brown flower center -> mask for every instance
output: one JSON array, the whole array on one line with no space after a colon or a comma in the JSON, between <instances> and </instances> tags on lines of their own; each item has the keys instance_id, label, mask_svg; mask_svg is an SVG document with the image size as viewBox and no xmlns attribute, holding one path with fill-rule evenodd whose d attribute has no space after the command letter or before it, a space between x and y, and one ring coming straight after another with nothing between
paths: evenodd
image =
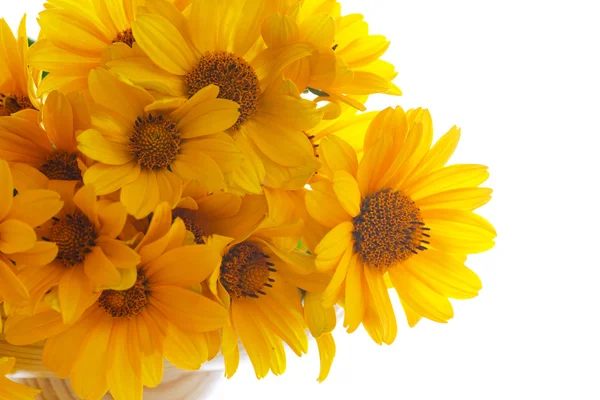
<instances>
[{"instance_id":1,"label":"brown flower center","mask_svg":"<svg viewBox=\"0 0 600 400\"><path fill-rule=\"evenodd\" d=\"M146 277L142 271L138 270L136 283L129 289L121 291L113 290L104 290L98 300L98 305L114 318L120 318L124 317L131 318L137 315L146 307L149 302L150 295L150 291Z\"/></svg>"},{"instance_id":2,"label":"brown flower center","mask_svg":"<svg viewBox=\"0 0 600 400\"><path fill-rule=\"evenodd\" d=\"M75 180L80 181L82 178L81 173L77 161L77 154L60 151L53 151L48 157L45 163L40 166L39 171L43 173L49 180Z\"/></svg>"},{"instance_id":3,"label":"brown flower center","mask_svg":"<svg viewBox=\"0 0 600 400\"><path fill-rule=\"evenodd\" d=\"M55 243L58 247L58 253L55 259L61 261L66 267L72 267L83 262L86 256L96 244L95 240L98 236L92 223L80 210L76 210L73 214L68 214L61 219L55 218L52 226L50 230L50 238L46 239Z\"/></svg>"},{"instance_id":4,"label":"brown flower center","mask_svg":"<svg viewBox=\"0 0 600 400\"><path fill-rule=\"evenodd\" d=\"M234 54L226 52L207 52L200 59L197 66L192 69L184 78L188 88L188 92L190 97L203 88L211 84L217 85L220 89L218 97L230 100L238 103L240 115L233 128L235 130L239 129L257 110L261 92L259 79L253 68L242 58Z\"/></svg>"},{"instance_id":5,"label":"brown flower center","mask_svg":"<svg viewBox=\"0 0 600 400\"><path fill-rule=\"evenodd\" d=\"M5 95L0 92L0 116L9 116L12 114L25 109L34 109L34 107L30 101L28 97L24 96L16 95Z\"/></svg>"},{"instance_id":6,"label":"brown flower center","mask_svg":"<svg viewBox=\"0 0 600 400\"><path fill-rule=\"evenodd\" d=\"M397 190L385 189L365 198L361 204L360 213L353 220L354 228L353 235L355 240L354 245L355 252L360 255L367 265L377 268L391 267L426 249L422 244L430 244L424 239L429 237L429 228L425 227L420 211L410 197Z\"/></svg>"},{"instance_id":7,"label":"brown flower center","mask_svg":"<svg viewBox=\"0 0 600 400\"><path fill-rule=\"evenodd\" d=\"M133 47L132 46L135 41L131 28L122 31L118 33L114 40L113 38L112 44L113 43L120 42L127 44L129 47Z\"/></svg>"},{"instance_id":8,"label":"brown flower center","mask_svg":"<svg viewBox=\"0 0 600 400\"><path fill-rule=\"evenodd\" d=\"M248 297L256 298L267 293L263 291L264 287L272 287L272 283L276 280L270 278L270 273L275 271L274 264L268 261L269 257L261 251L257 245L250 243L243 242L234 246L224 257L220 269L220 282L232 298L236 299L240 299Z\"/></svg>"},{"instance_id":9,"label":"brown flower center","mask_svg":"<svg viewBox=\"0 0 600 400\"><path fill-rule=\"evenodd\" d=\"M168 167L175 159L179 151L181 140L180 134L177 130L175 124L165 119L160 115L156 117L150 114L145 118L138 117L135 123L132 135L129 140L129 150L141 166L150 169L163 169Z\"/></svg>"},{"instance_id":10,"label":"brown flower center","mask_svg":"<svg viewBox=\"0 0 600 400\"><path fill-rule=\"evenodd\" d=\"M204 238L206 234L198 224L194 217L194 211L192 210L178 208L173 211L173 220L180 218L183 222L187 230L194 235L194 240L196 244L206 244Z\"/></svg>"}]
</instances>

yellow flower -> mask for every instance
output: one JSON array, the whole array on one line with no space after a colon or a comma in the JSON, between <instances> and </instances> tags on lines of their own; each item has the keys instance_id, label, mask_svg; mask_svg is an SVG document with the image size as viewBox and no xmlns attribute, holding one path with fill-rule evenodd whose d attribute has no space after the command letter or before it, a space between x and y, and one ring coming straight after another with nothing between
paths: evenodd
<instances>
[{"instance_id":1,"label":"yellow flower","mask_svg":"<svg viewBox=\"0 0 600 400\"><path fill-rule=\"evenodd\" d=\"M15 187L19 190L47 188L49 180L68 180L81 181L81 176L86 167L81 155L77 150L76 136L91 125L86 103L80 94L72 94L65 96L53 90L46 98L41 113L33 110L23 111L9 117L0 117L0 156L9 162L21 164L12 167L15 178ZM41 126L37 123L40 118Z\"/></svg>"},{"instance_id":2,"label":"yellow flower","mask_svg":"<svg viewBox=\"0 0 600 400\"><path fill-rule=\"evenodd\" d=\"M216 191L225 187L224 172L229 172L241 164L242 154L231 137L221 132L234 124L238 117L237 104L231 101L217 98L220 89L213 85L206 86L188 100L172 102L157 101L144 89L128 84L106 70L98 69L90 72L89 89L95 104L90 105L94 128L85 131L77 137L78 149L84 154L97 162L88 168L83 177L85 184L94 184L98 195L105 195L120 190L120 199L129 214L141 219L151 213L162 200L174 206L181 197L183 183L196 179L210 191ZM173 102L177 108L172 112Z\"/></svg>"},{"instance_id":3,"label":"yellow flower","mask_svg":"<svg viewBox=\"0 0 600 400\"><path fill-rule=\"evenodd\" d=\"M239 359L238 339L240 340L253 365L257 378L264 378L271 370L276 376L285 372L286 360L283 341L299 356L306 352L308 346L301 291L297 288L307 289L315 287L326 288L324 281L315 277L314 257L295 249L302 224L288 213L289 208L284 203L288 201L285 192L266 189L266 196L245 196L239 211L234 217L204 221L202 228L207 232L230 236L215 236L208 239L221 247L222 261L219 269L215 270L209 279L209 289L229 309L229 321L222 330L222 351L225 361L226 376L231 377L237 370ZM316 328L326 330L325 326Z\"/></svg>"},{"instance_id":4,"label":"yellow flower","mask_svg":"<svg viewBox=\"0 0 600 400\"><path fill-rule=\"evenodd\" d=\"M40 84L38 95L42 95L56 89L66 93L76 91L87 91L87 78L90 71L103 65L109 51L116 42L130 47L135 41L131 32L131 22L135 17L138 1L134 0L121 0L75 1L47 0L44 11L40 12L38 20L41 28L40 39L32 45L29 55L29 62L32 67L49 73ZM180 7L185 7L189 1L175 0Z\"/></svg>"},{"instance_id":5,"label":"yellow flower","mask_svg":"<svg viewBox=\"0 0 600 400\"><path fill-rule=\"evenodd\" d=\"M324 306L332 305L343 297L345 312L345 325L351 333L362 323L376 343L391 343L395 339L397 327L386 284L389 279L399 295L411 325L415 324L421 316L444 323L454 315L448 298L464 299L476 296L482 285L476 274L464 266L464 255L486 251L494 245L495 230L484 218L472 212L490 199L491 190L479 187L489 176L486 166L466 164L445 166L458 143L459 129L453 128L432 147L432 126L428 111L412 110L406 114L399 108L382 110L370 124L364 140L364 156L359 163L350 145L340 146L328 136L321 141L320 151L330 172L329 179L311 183L312 189L306 195L307 210L314 219L331 229L315 249L317 270L333 272L333 277L323 295Z\"/></svg>"},{"instance_id":6,"label":"yellow flower","mask_svg":"<svg viewBox=\"0 0 600 400\"><path fill-rule=\"evenodd\" d=\"M139 261L139 256L126 244L117 239L123 228L126 218L126 211L121 204L103 200L97 200L94 188L88 184L75 192L75 182L61 181L52 181L49 187L59 193L64 204L62 209L52 220L37 229L38 235L43 240L58 245L58 253L55 259L47 265L24 268L20 276L24 284L31 292L33 304L37 304L52 286L58 286L58 301L65 323L73 323L88 306L98 298L100 290L108 288L117 289L127 289L135 283L135 268Z\"/></svg>"},{"instance_id":7,"label":"yellow flower","mask_svg":"<svg viewBox=\"0 0 600 400\"><path fill-rule=\"evenodd\" d=\"M209 2L194 0L185 15L157 0L165 8L162 14L152 10L140 11L132 27L136 43L149 59L134 53L108 63L108 67L139 85L171 97L188 98L212 83L220 87L219 97L239 103L240 115L229 131L236 139L240 135L248 138L252 148L264 165L267 186L286 188L301 188L320 165L312 156L312 147L302 131L312 128L320 121L321 113L313 102L302 99L293 84L281 78L281 70L287 64L310 53L310 49L302 43L274 57L261 56L263 45L260 35L261 23L270 11L269 2L236 0L227 2Z\"/></svg>"},{"instance_id":8,"label":"yellow flower","mask_svg":"<svg viewBox=\"0 0 600 400\"><path fill-rule=\"evenodd\" d=\"M17 384L4 376L11 372L14 367L16 361L15 358L9 357L2 357L0 360L0 399L13 400L34 400L34 396L41 392L40 390L31 388L24 385Z\"/></svg>"},{"instance_id":9,"label":"yellow flower","mask_svg":"<svg viewBox=\"0 0 600 400\"><path fill-rule=\"evenodd\" d=\"M170 206L162 202L154 212L150 227L136 249L141 258L132 287L124 291L104 290L76 324L66 325L56 311L47 308L32 317L10 316L6 323L6 341L16 345L30 344L47 338L43 355L43 363L61 378L69 378L77 396L88 399L99 399L109 390L116 400L141 399L143 386L154 387L162 381L164 357L176 366L185 369L199 369L200 364L217 355L220 345L218 330L227 320L225 307L188 288L205 280L220 263L219 250L208 244L185 245L187 234L181 218L172 222Z\"/></svg>"},{"instance_id":10,"label":"yellow flower","mask_svg":"<svg viewBox=\"0 0 600 400\"><path fill-rule=\"evenodd\" d=\"M57 193L47 190L37 190L20 193L13 197L13 177L6 161L0 159L0 302L5 301L15 305L21 305L28 299L29 295L27 288L16 275L17 270L13 264L19 269L22 265L37 266L44 265L52 261L59 250L55 244L38 241L34 228L49 220L64 206ZM0 331L2 326L0 321Z\"/></svg>"},{"instance_id":11,"label":"yellow flower","mask_svg":"<svg viewBox=\"0 0 600 400\"><path fill-rule=\"evenodd\" d=\"M311 54L296 60L285 68L284 75L294 81L300 91L307 89L318 96L320 100L346 103L360 110L364 110L363 101L354 97L380 93L400 95L401 91L391 82L397 75L392 64L379 59L388 48L390 42L380 35L368 35L368 25L360 14L341 15L341 8L339 2L327 0L312 0L296 1L282 0L282 13L273 14L266 19L262 29L263 37L272 54L278 54L300 43L309 43L314 49Z\"/></svg>"},{"instance_id":12,"label":"yellow flower","mask_svg":"<svg viewBox=\"0 0 600 400\"><path fill-rule=\"evenodd\" d=\"M40 75L37 73L30 74L28 70L28 39L26 31L25 15L19 25L17 38L15 38L10 28L4 19L0 17L0 116L6 116L25 109L39 108L39 104L34 95L35 91L34 82L39 82Z\"/></svg>"}]
</instances>

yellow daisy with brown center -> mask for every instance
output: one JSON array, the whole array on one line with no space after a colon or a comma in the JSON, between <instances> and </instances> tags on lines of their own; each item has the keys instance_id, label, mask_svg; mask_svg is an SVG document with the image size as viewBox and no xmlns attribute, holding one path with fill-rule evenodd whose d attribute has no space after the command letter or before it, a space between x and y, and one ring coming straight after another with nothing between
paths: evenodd
<instances>
[{"instance_id":1,"label":"yellow daisy with brown center","mask_svg":"<svg viewBox=\"0 0 600 400\"><path fill-rule=\"evenodd\" d=\"M488 178L487 167L479 165L464 164L445 166L459 141L459 129L453 128L432 147L432 126L429 112L422 110L412 110L406 113L398 107L380 112L371 123L364 139L364 156L360 162L350 145L340 146L339 140L328 136L321 141L320 152L329 173L328 179L313 182L305 198L308 212L313 218L331 230L315 248L317 269L334 273L323 295L324 305L332 305L342 299L346 311L344 324L351 333L362 323L376 343L391 343L395 338L397 329L395 316L388 293L388 281L396 290L412 326L422 317L446 323L454 314L448 298L463 299L476 296L482 285L476 274L464 266L464 255L487 251L493 246L496 233L491 224L472 211L490 200L491 189L478 187Z\"/></svg>"},{"instance_id":2,"label":"yellow daisy with brown center","mask_svg":"<svg viewBox=\"0 0 600 400\"><path fill-rule=\"evenodd\" d=\"M65 323L73 323L90 304L98 298L100 290L109 288L118 289L126 289L135 283L135 268L139 261L139 257L133 249L118 239L126 220L126 211L121 204L103 200L98 200L93 187L88 185L76 190L76 182L52 181L49 187L60 195L65 207L48 222L37 229L38 237L47 242L55 244L58 248L57 256L49 265L25 268L20 277L32 295L35 304L54 286L58 287L58 301Z\"/></svg>"},{"instance_id":3,"label":"yellow daisy with brown center","mask_svg":"<svg viewBox=\"0 0 600 400\"><path fill-rule=\"evenodd\" d=\"M103 65L115 45L132 46L136 42L131 30L131 22L135 19L139 2L135 0L121 0L75 1L47 0L44 5L46 9L40 13L38 19L41 30L40 39L33 44L29 53L29 63L32 67L49 73L40 84L38 95L42 95L56 89L64 93L79 91L87 92L87 78L90 71ZM187 6L189 0L174 0L173 2L182 9Z\"/></svg>"},{"instance_id":4,"label":"yellow daisy with brown center","mask_svg":"<svg viewBox=\"0 0 600 400\"><path fill-rule=\"evenodd\" d=\"M106 70L99 69L90 72L89 83L90 93L95 103L91 105L92 128L77 136L78 150L96 162L86 170L83 179L86 184L94 184L98 195L106 195L120 190L120 201L134 218L143 218L150 214L162 200L174 206L180 200L184 183L195 179L210 191L216 191L225 187L225 174L241 163L241 152L230 137L221 132L232 126L239 116L238 105L232 101L218 98L219 88L213 85L207 86L187 100L166 102L156 101L146 90L128 83Z\"/></svg>"},{"instance_id":5,"label":"yellow daisy with brown center","mask_svg":"<svg viewBox=\"0 0 600 400\"><path fill-rule=\"evenodd\" d=\"M41 307L34 316L13 315L6 321L6 341L16 345L26 345L46 339L43 357L44 365L64 379L68 377L75 392L82 398L101 398L108 390L116 400L140 399L144 386L155 387L162 381L165 358L179 368L197 370L201 364L218 354L220 342L218 330L226 323L227 313L224 306L189 288L201 283L219 266L220 256L217 248L208 244L188 243L185 226L180 218L173 222L169 203L161 203L153 213L152 221L144 237L136 246L136 253L141 261L134 270L132 287L124 290L103 290L85 311L79 321L73 324L65 324L59 313L48 307ZM44 323L44 329L27 329L40 323Z\"/></svg>"},{"instance_id":6,"label":"yellow daisy with brown center","mask_svg":"<svg viewBox=\"0 0 600 400\"><path fill-rule=\"evenodd\" d=\"M106 66L137 84L170 97L189 98L210 84L220 87L219 97L239 103L239 116L228 132L235 138L243 136L248 138L251 146L247 151L258 156L263 165L258 172L266 173L265 185L283 188L301 188L320 165L313 157L310 143L302 132L316 125L322 116L315 103L302 99L295 87L281 78L281 72L285 65L309 53L308 45L300 44L275 57L267 57L260 51L265 48L260 35L261 23L272 10L272 4L263 1L209 2L194 0L185 14L162 2L165 12L159 14L150 10L140 11L131 28L142 54L132 51L130 56L117 55ZM249 177L236 177L243 180Z\"/></svg>"},{"instance_id":7,"label":"yellow daisy with brown center","mask_svg":"<svg viewBox=\"0 0 600 400\"><path fill-rule=\"evenodd\" d=\"M85 129L89 128L91 123L87 106L83 96L76 94L64 95L54 90L46 98L40 113L34 110L24 111L9 117L0 117L0 156L10 162L20 164L14 167L13 172L17 178L15 184L18 190L47 188L49 180L81 181L83 172L87 168L82 155L77 149L77 135Z\"/></svg>"}]
</instances>

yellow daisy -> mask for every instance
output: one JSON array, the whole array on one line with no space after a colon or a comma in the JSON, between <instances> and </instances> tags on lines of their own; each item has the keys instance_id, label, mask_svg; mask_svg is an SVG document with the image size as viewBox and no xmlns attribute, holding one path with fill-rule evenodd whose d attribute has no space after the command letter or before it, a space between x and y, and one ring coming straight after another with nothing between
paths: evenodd
<instances>
[{"instance_id":1,"label":"yellow daisy","mask_svg":"<svg viewBox=\"0 0 600 400\"><path fill-rule=\"evenodd\" d=\"M220 89L213 85L206 86L191 98L177 103L177 108L173 111L170 107L174 104L157 101L144 89L128 84L106 70L98 69L90 72L89 89L95 104L90 105L93 128L85 131L77 137L78 150L96 162L87 169L83 177L85 184L94 184L98 195L106 195L120 190L120 201L134 218L143 218L152 212L161 201L166 201L173 206L180 200L183 184L190 180L198 180L209 191L217 191L225 187L224 173L237 168L241 163L242 154L229 135L221 133L232 126L239 116L237 104L229 100L216 98Z\"/></svg>"},{"instance_id":2,"label":"yellow daisy","mask_svg":"<svg viewBox=\"0 0 600 400\"><path fill-rule=\"evenodd\" d=\"M29 294L27 288L17 276L18 269L24 265L35 266L44 265L52 261L58 252L58 248L55 244L37 240L34 228L48 221L64 206L57 193L47 190L34 190L14 195L13 177L6 161L0 159L0 303L5 301L15 305L20 305L27 301ZM2 326L0 321L0 332Z\"/></svg>"},{"instance_id":3,"label":"yellow daisy","mask_svg":"<svg viewBox=\"0 0 600 400\"><path fill-rule=\"evenodd\" d=\"M12 31L4 19L0 17L0 116L7 116L22 110L27 109L39 108L39 104L34 96L35 90L34 81L38 82L34 77L42 78L38 73L30 74L28 70L28 39L26 31L26 19L24 15L19 25L17 38L13 35Z\"/></svg>"},{"instance_id":4,"label":"yellow daisy","mask_svg":"<svg viewBox=\"0 0 600 400\"><path fill-rule=\"evenodd\" d=\"M364 140L364 158L359 162L351 146L339 147L328 137L321 141L320 151L331 173L329 180L315 181L306 196L307 211L312 217L331 230L315 249L317 270L333 272L333 277L323 295L324 306L331 305L342 298L345 309L344 325L351 333L362 323L376 343L392 343L396 335L397 326L386 285L386 275L397 291L412 326L419 315L440 322L447 322L454 314L448 298L464 299L476 296L482 285L476 274L464 266L464 255L488 250L493 246L496 233L492 225L472 211L489 201L491 190L479 187L489 176L486 166L466 164L445 166L458 143L459 129L453 128L431 148L433 132L429 114L422 110L411 110L406 115L400 107L381 111L370 125Z\"/></svg>"},{"instance_id":5,"label":"yellow daisy","mask_svg":"<svg viewBox=\"0 0 600 400\"><path fill-rule=\"evenodd\" d=\"M327 0L315 0L289 1L285 0L281 8L281 13L273 14L266 19L262 28L262 35L270 53L279 54L300 43L309 43L313 49L311 54L297 60L287 66L284 70L285 77L292 79L300 91L308 90L323 100L346 103L361 110L365 109L362 101L354 97L380 93L400 95L401 91L391 82L397 75L392 64L379 59L388 48L390 42L380 35L369 35L368 26L360 14L341 15L341 7L338 2Z\"/></svg>"},{"instance_id":6,"label":"yellow daisy","mask_svg":"<svg viewBox=\"0 0 600 400\"><path fill-rule=\"evenodd\" d=\"M82 96L78 94L63 95L56 91L52 91L47 97L40 113L33 110L23 111L9 117L0 117L0 157L12 163L21 164L13 167L13 171L17 190L46 188L49 180L68 180L81 181L82 173L86 168L82 155L77 149L77 135L84 129L89 128L91 122L86 104Z\"/></svg>"},{"instance_id":7,"label":"yellow daisy","mask_svg":"<svg viewBox=\"0 0 600 400\"><path fill-rule=\"evenodd\" d=\"M41 392L40 390L27 387L27 386L16 383L5 377L8 374L13 370L16 361L15 358L9 357L0 357L0 399L5 400L33 400L36 395Z\"/></svg>"},{"instance_id":8,"label":"yellow daisy","mask_svg":"<svg viewBox=\"0 0 600 400\"><path fill-rule=\"evenodd\" d=\"M309 54L310 50L304 43L291 47L275 57L261 57L261 50L264 46L260 34L261 23L271 11L270 2L237 0L230 2L209 2L193 0L187 13L183 14L171 7L158 0L164 7L164 13L140 10L132 28L136 43L148 58L135 55L108 62L108 67L139 85L170 97L189 98L211 83L220 87L219 97L239 103L240 115L229 131L236 138L241 135L249 139L252 149L261 159L266 169L266 186L286 188L301 188L320 165L313 158L310 143L302 132L316 125L322 116L315 103L302 99L293 84L281 78L281 70L287 63Z\"/></svg>"},{"instance_id":9,"label":"yellow daisy","mask_svg":"<svg viewBox=\"0 0 600 400\"><path fill-rule=\"evenodd\" d=\"M104 290L76 324L64 324L59 313L48 308L33 316L10 316L6 323L6 341L16 345L31 344L47 338L43 354L43 363L61 378L69 378L77 396L88 399L99 399L109 390L116 400L142 399L143 386L154 387L162 381L164 357L176 366L185 369L198 369L201 364L218 353L220 342L218 331L228 319L225 307L188 288L202 282L219 266L220 258L218 250L207 244L186 244L187 238L185 227L180 219L172 221L169 203L161 203L155 211L149 228L136 250L141 258L132 287L126 290Z\"/></svg>"},{"instance_id":10,"label":"yellow daisy","mask_svg":"<svg viewBox=\"0 0 600 400\"><path fill-rule=\"evenodd\" d=\"M49 187L59 193L64 204L63 208L52 220L37 229L38 235L44 241L56 244L58 251L56 258L48 265L24 268L20 276L32 296L33 304L37 303L53 286L58 286L58 302L65 323L73 323L88 306L98 298L100 290L109 288L114 289L127 289L135 283L135 268L140 259L136 252L118 239L126 220L126 212L122 204L97 199L93 186L87 185L76 191L75 186L76 182L53 181Z\"/></svg>"},{"instance_id":11,"label":"yellow daisy","mask_svg":"<svg viewBox=\"0 0 600 400\"><path fill-rule=\"evenodd\" d=\"M295 249L299 236L300 224L289 219L286 212L287 207L276 207L286 200L276 192L267 189L267 196L245 196L239 211L234 217L214 221L204 225L205 229L229 235L235 240L220 236L212 239L221 246L222 261L219 269L215 270L209 279L209 288L229 311L229 321L222 329L222 351L225 361L226 376L231 377L237 370L239 359L238 339L248 354L258 379L263 378L271 371L276 375L283 374L286 366L286 358L283 341L299 356L307 352L308 345L301 292L298 287L315 285L311 281L315 272L314 257ZM247 225L240 229L243 222ZM262 215L262 221L256 219Z\"/></svg>"},{"instance_id":12,"label":"yellow daisy","mask_svg":"<svg viewBox=\"0 0 600 400\"><path fill-rule=\"evenodd\" d=\"M87 79L89 72L95 68L102 66L112 46L117 43L130 46L135 42L131 29L131 23L134 19L139 1L135 0L118 0L78 1L46 0L45 9L39 15L38 21L41 29L40 39L33 44L29 53L29 63L32 67L49 73L41 83L38 92L39 96L56 89L66 93L74 91L87 91ZM183 8L187 6L188 0L175 0L175 4ZM147 3L154 5L154 1L148 0Z\"/></svg>"}]
</instances>

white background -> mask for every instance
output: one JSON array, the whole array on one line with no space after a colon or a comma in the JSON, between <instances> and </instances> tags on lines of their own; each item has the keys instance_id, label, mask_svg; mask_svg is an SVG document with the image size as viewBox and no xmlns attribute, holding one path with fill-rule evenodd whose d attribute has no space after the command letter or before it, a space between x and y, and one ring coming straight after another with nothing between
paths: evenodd
<instances>
[{"instance_id":1,"label":"white background","mask_svg":"<svg viewBox=\"0 0 600 400\"><path fill-rule=\"evenodd\" d=\"M337 331L338 354L327 382L317 385L318 353L313 342L309 355L299 359L290 354L286 375L256 381L250 365L244 363L234 378L220 386L215 398L312 399L385 397L391 399L600 399L600 313L599 234L598 157L600 102L600 26L595 1L545 1L341 0L345 13L363 12L373 33L384 34L393 42L384 59L393 62L400 73L396 81L406 95L398 98L379 96L369 103L374 109L397 104L407 108L422 106L431 110L438 137L454 124L462 127L463 136L453 161L488 164L492 175L488 185L495 189L494 200L480 212L496 225L499 234L496 247L490 252L469 258L468 265L482 277L484 287L477 299L455 303L455 319L444 325L424 321L411 330L399 314L399 336L392 346L378 347L362 330L350 336L342 328ZM15 28L24 10L30 14L29 31L34 33L34 14L41 6L41 0L0 1L0 13Z\"/></svg>"}]
</instances>

